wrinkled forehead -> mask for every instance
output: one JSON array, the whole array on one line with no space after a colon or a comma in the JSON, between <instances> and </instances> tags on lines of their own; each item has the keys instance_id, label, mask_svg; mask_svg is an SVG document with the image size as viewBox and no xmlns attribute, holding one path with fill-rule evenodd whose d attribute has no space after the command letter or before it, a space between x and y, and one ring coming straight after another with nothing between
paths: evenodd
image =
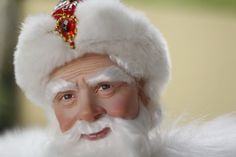
<instances>
[{"instance_id":1,"label":"wrinkled forehead","mask_svg":"<svg viewBox=\"0 0 236 157\"><path fill-rule=\"evenodd\" d=\"M51 78L47 85L46 90L46 95L51 99L59 92L61 92L74 89L79 87L77 83L78 80L84 79L89 86L95 86L103 82L125 82L129 84L134 83L135 81L136 80L123 69L121 68L116 64L111 61L109 57L105 56L98 55L96 56L86 56L86 58L78 59L64 66L59 68L53 73L52 72Z\"/></svg>"},{"instance_id":2,"label":"wrinkled forehead","mask_svg":"<svg viewBox=\"0 0 236 157\"><path fill-rule=\"evenodd\" d=\"M51 80L60 79L71 81L75 81L76 80L78 76L83 76L88 77L86 76L91 75L100 71L115 64L115 63L111 61L110 57L107 55L88 54L84 56L83 56L72 61L62 66L57 68L50 74L50 78Z\"/></svg>"}]
</instances>

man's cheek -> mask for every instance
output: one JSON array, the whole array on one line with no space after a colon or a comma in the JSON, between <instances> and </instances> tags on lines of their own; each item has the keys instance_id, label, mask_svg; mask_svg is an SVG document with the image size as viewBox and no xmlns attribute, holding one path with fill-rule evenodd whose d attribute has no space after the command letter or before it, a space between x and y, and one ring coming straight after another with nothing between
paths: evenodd
<instances>
[{"instance_id":1,"label":"man's cheek","mask_svg":"<svg viewBox=\"0 0 236 157\"><path fill-rule=\"evenodd\" d=\"M105 106L107 113L111 116L125 118L133 118L137 115L138 109L138 104L134 97L130 97L124 98L124 97L116 98L116 99L107 103L110 103L105 105Z\"/></svg>"},{"instance_id":2,"label":"man's cheek","mask_svg":"<svg viewBox=\"0 0 236 157\"><path fill-rule=\"evenodd\" d=\"M61 131L64 132L72 128L75 122L73 114L68 114L70 113L66 112L58 111L60 112L56 112L56 116L60 126Z\"/></svg>"}]
</instances>

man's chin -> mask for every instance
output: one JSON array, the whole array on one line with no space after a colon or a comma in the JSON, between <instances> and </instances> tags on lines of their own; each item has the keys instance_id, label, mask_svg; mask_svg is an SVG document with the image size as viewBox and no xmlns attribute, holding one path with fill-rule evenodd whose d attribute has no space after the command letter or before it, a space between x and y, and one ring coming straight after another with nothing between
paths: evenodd
<instances>
[{"instance_id":1,"label":"man's chin","mask_svg":"<svg viewBox=\"0 0 236 157\"><path fill-rule=\"evenodd\" d=\"M94 125L98 123L95 123L92 125L96 126L93 132L89 131L89 129L85 130L83 128L75 126L70 132L61 136L55 137L54 150L59 151L60 157L68 157L66 156L75 157L112 157L151 157L151 151L150 142L148 137L148 133L150 130L148 124L150 124L149 119L149 115L145 108L141 108L140 113L138 117L134 120L126 120L118 118L110 118L110 120L104 119L104 123L100 121L99 125ZM78 134L79 130L82 133ZM110 122L107 125L106 122Z\"/></svg>"},{"instance_id":2,"label":"man's chin","mask_svg":"<svg viewBox=\"0 0 236 157\"><path fill-rule=\"evenodd\" d=\"M112 128L108 134L102 138L96 139L97 140L92 140L85 138L79 138L76 140L71 140L60 139L60 137L57 138L52 144L52 148L51 150L55 151L61 157L95 157L93 156L100 157L136 157L151 157L150 152L151 154L150 147L151 149L150 144L147 134L144 134L140 132L123 129Z\"/></svg>"},{"instance_id":3,"label":"man's chin","mask_svg":"<svg viewBox=\"0 0 236 157\"><path fill-rule=\"evenodd\" d=\"M122 157L120 156L129 157L144 157L142 156L148 157L150 156L150 152L149 148L150 148L148 139L146 136L140 135L129 135L129 136L113 133L115 132L110 132L106 137L95 140L81 139L76 143L70 145L70 155L73 157L92 157L96 156L97 157Z\"/></svg>"}]
</instances>

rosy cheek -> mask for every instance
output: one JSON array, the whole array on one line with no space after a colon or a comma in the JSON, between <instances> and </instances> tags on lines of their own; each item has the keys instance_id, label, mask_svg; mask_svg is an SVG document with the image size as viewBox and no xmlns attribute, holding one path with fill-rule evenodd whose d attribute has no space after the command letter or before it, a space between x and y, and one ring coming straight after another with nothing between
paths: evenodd
<instances>
[{"instance_id":1,"label":"rosy cheek","mask_svg":"<svg viewBox=\"0 0 236 157\"><path fill-rule=\"evenodd\" d=\"M71 110L59 109L55 109L55 113L60 126L62 132L64 132L70 129L71 129L75 122L75 115L76 117L75 113L72 112L75 112Z\"/></svg>"},{"instance_id":2,"label":"rosy cheek","mask_svg":"<svg viewBox=\"0 0 236 157\"><path fill-rule=\"evenodd\" d=\"M136 93L136 92L131 91L133 92L127 92L119 94L118 94L114 96L106 102L106 109L108 114L115 117L130 118L134 118L137 116L139 107L138 108L138 103Z\"/></svg>"}]
</instances>

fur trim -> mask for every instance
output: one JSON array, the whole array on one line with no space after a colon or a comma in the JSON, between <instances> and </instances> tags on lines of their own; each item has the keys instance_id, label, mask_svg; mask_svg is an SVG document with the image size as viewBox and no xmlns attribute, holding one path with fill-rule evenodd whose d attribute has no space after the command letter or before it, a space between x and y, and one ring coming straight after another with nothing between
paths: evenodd
<instances>
[{"instance_id":1,"label":"fur trim","mask_svg":"<svg viewBox=\"0 0 236 157\"><path fill-rule=\"evenodd\" d=\"M49 143L48 141L49 139L45 130L39 129L31 129L29 130L16 130L13 132L9 132L4 135L0 136L0 156L3 157L45 157L45 153L47 152L47 147Z\"/></svg>"},{"instance_id":2,"label":"fur trim","mask_svg":"<svg viewBox=\"0 0 236 157\"><path fill-rule=\"evenodd\" d=\"M15 72L16 82L26 94L29 99L39 105L48 104L52 103L46 101L45 94L45 86L48 81L48 75L56 68L66 63L87 53L108 54L111 59L133 76L139 79L144 79L146 82L145 91L151 100L151 107L156 107L160 115L160 107L158 101L160 95L170 77L170 63L168 53L168 49L165 41L161 34L149 21L143 14L137 11L127 8L117 0L87 0L79 4L75 13L79 20L78 29L78 34L75 41L76 49L72 50L63 40L60 36L53 32L56 22L50 15L40 15L28 18L25 22L22 29L16 51L14 56Z\"/></svg>"},{"instance_id":3,"label":"fur trim","mask_svg":"<svg viewBox=\"0 0 236 157\"><path fill-rule=\"evenodd\" d=\"M174 126L168 130L162 130L161 138L153 137L153 145L154 153L153 157L213 157L236 157L236 114L225 115L205 123L197 121L187 125L183 127L178 127Z\"/></svg>"}]
</instances>

